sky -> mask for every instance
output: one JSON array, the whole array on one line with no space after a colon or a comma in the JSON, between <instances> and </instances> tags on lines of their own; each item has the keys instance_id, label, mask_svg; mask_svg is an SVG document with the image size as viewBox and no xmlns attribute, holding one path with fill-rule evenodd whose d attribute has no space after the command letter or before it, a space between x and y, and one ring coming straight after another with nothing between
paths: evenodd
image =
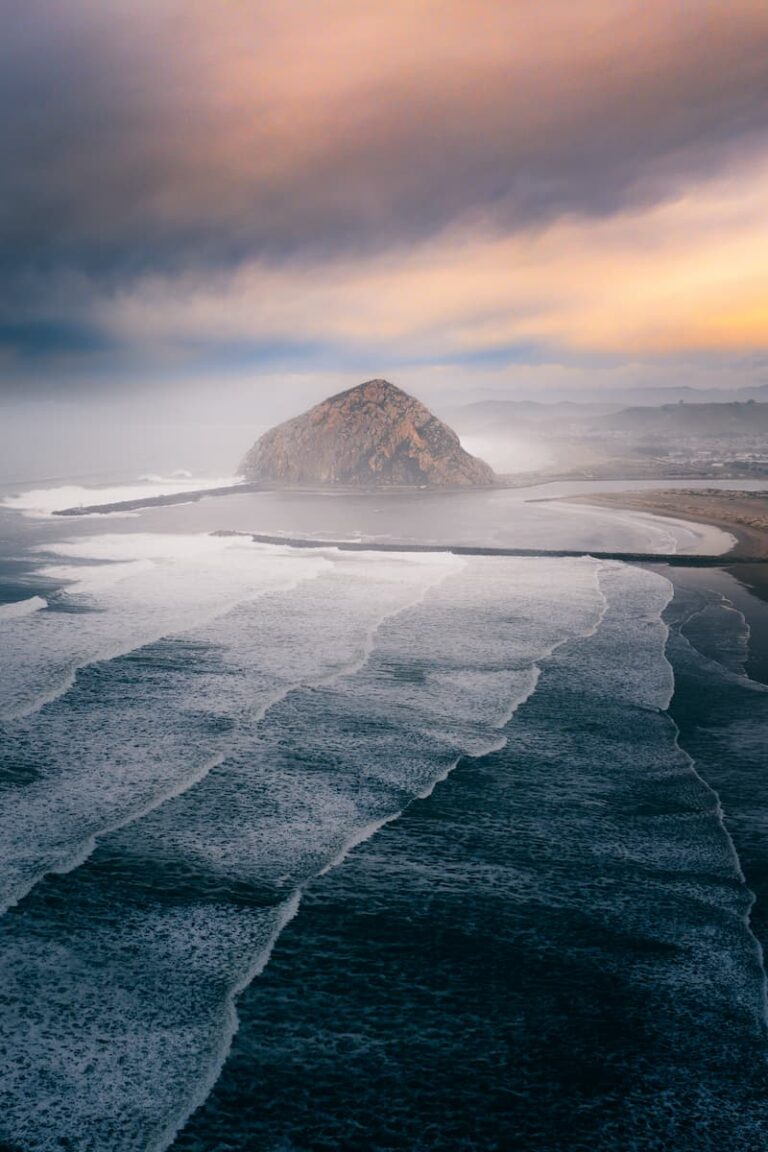
<instances>
[{"instance_id":1,"label":"sky","mask_svg":"<svg viewBox=\"0 0 768 1152\"><path fill-rule=\"evenodd\" d=\"M0 0L0 395L13 404L156 404L166 419L186 405L212 419L223 404L240 416L254 406L253 423L301 410L309 401L372 376L383 376L447 406L480 396L551 395L572 389L675 384L725 387L768 382L768 3L759 0L187 0Z\"/></svg>"}]
</instances>

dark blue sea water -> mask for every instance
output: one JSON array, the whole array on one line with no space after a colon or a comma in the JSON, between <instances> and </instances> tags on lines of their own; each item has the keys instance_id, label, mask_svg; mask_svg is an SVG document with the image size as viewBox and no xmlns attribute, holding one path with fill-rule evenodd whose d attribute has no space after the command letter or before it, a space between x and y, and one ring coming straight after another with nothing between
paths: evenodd
<instances>
[{"instance_id":1,"label":"dark blue sea water","mask_svg":"<svg viewBox=\"0 0 768 1152\"><path fill-rule=\"evenodd\" d=\"M300 916L284 931L268 969L240 1001L241 1026L226 1073L174 1146L192 1152L215 1148L318 1149L756 1149L764 1147L768 1121L764 977L761 952L748 923L751 899L730 840L731 831L743 851L742 828L723 823L719 801L682 748L704 746L699 674L719 701L720 744L706 755L707 767L731 760L731 774L760 811L768 700L764 689L708 665L689 648L672 709L683 727L680 742L654 674L653 642L626 635L626 619L642 601L641 577L628 598L625 574L606 573L610 607L596 634L562 646L544 665L538 689L506 727L506 747L477 761L462 761L445 785L412 807L306 895ZM691 610L683 593L668 611L671 620ZM753 739L744 742L743 713L752 717ZM756 883L757 860L751 856L742 864ZM732 643L735 631L725 624L717 640ZM686 645L673 633L668 651ZM753 856L767 858L765 841Z\"/></svg>"},{"instance_id":2,"label":"dark blue sea water","mask_svg":"<svg viewBox=\"0 0 768 1152\"><path fill-rule=\"evenodd\" d=\"M762 1150L768 1136L766 993L762 947L768 932L768 835L765 748L768 688L746 675L749 631L721 573L689 575L593 561L301 552L208 535L168 518L65 526L12 514L0 577L7 606L0 611L0 853L0 1147L18 1152L392 1150L683 1150ZM554 520L547 539L562 543L564 520ZM605 541L607 522L598 516L593 538ZM574 531L590 537L585 512Z\"/></svg>"}]
</instances>

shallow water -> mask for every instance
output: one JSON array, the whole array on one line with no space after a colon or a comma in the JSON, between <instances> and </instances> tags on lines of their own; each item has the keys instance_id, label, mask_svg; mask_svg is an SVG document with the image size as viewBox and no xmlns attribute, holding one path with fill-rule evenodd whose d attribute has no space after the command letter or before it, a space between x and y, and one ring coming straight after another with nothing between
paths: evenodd
<instances>
[{"instance_id":1,"label":"shallow water","mask_svg":"<svg viewBox=\"0 0 768 1152\"><path fill-rule=\"evenodd\" d=\"M224 529L336 539L367 539L436 543L483 544L493 546L672 552L686 550L716 553L727 550L733 540L719 529L640 514L629 516L617 510L558 503L554 497L625 489L640 490L659 486L659 481L608 481L558 482L517 489L359 493L270 491L252 492L138 512L87 516L65 521L49 516L52 510L79 504L93 504L206 486L207 478L196 479L113 483L100 488L69 487L9 488L0 491L0 532L10 539L26 532L56 540L79 535L139 531L196 533ZM705 487L768 488L768 482L706 481ZM664 487L691 486L692 481L664 481Z\"/></svg>"}]
</instances>

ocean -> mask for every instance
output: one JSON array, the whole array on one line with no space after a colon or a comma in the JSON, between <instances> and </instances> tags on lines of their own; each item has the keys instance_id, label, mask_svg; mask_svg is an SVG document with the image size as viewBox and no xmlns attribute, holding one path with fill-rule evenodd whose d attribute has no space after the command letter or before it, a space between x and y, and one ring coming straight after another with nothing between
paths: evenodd
<instances>
[{"instance_id":1,"label":"ocean","mask_svg":"<svg viewBox=\"0 0 768 1152\"><path fill-rule=\"evenodd\" d=\"M765 945L768 928L768 826L763 803L768 692L750 664L749 627L724 574L650 568L597 560L301 550L209 535L216 528L329 536L663 552L727 547L723 534L595 508L529 504L521 492L347 498L254 493L120 517L53 520L55 488L9 493L0 512L0 704L3 802L0 808L0 1145L5 1152L302 1152L334 1150L485 1152L763 1149L768 1138ZM112 483L108 500L137 484Z\"/></svg>"}]
</instances>

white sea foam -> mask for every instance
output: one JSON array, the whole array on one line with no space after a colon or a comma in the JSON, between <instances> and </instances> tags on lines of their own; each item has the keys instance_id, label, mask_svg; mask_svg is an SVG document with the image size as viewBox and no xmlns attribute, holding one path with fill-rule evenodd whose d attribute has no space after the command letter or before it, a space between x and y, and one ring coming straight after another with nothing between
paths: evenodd
<instances>
[{"instance_id":1,"label":"white sea foam","mask_svg":"<svg viewBox=\"0 0 768 1152\"><path fill-rule=\"evenodd\" d=\"M136 781L137 761L156 740L159 770L180 760L186 742L204 752L194 716L228 719L227 755L176 796L103 839L94 858L63 881L65 917L58 919L43 891L32 894L6 922L7 991L17 1014L9 1024L1 1133L41 1152L56 1148L60 1136L76 1137L82 1149L159 1149L213 1083L233 1033L233 996L259 968L303 885L444 779L462 754L478 755L500 747L509 714L536 689L537 664L567 639L592 632L603 611L592 561L462 560L448 556L335 555L314 578L291 593L273 592L187 632L186 639L220 652L219 665L163 670L153 687L151 671L139 665L129 698L146 697L138 726L129 713L109 732L109 710L123 711L119 694L79 738L80 758L90 762L86 790L69 770L61 773L50 824L54 830L71 809L82 827L82 796L91 804L101 775L115 769L97 741L125 751L129 732L138 737L136 751L109 782L110 793ZM32 1114L24 1102L38 1097L54 1066L73 1070L64 1087ZM56 974L53 988L31 996L45 972ZM266 713L256 706L267 686L276 695ZM66 741L63 713L56 736ZM31 722L45 724L48 710Z\"/></svg>"},{"instance_id":2,"label":"white sea foam","mask_svg":"<svg viewBox=\"0 0 768 1152\"><path fill-rule=\"evenodd\" d=\"M750 695L764 697L768 692L768 686L752 680L746 675L745 666L749 651L750 626L743 614L722 594L710 590L699 595L698 604L678 617L674 640L676 650L690 655L691 662L715 682L731 688L735 683L749 691ZM691 773L712 796L714 811L719 822L736 870L748 895L748 900L743 912L743 922L754 954L761 985L761 1027L768 1033L768 983L764 949L752 926L752 916L756 898L754 891L749 887L735 839L729 824L719 791L689 753L680 749L689 764ZM757 727L734 720L728 726L728 735L735 743L736 757L756 739L762 749L764 733L758 719ZM751 839L748 820L745 828L742 824L741 834ZM755 801L749 792L748 809L755 811ZM676 743L680 734L676 725ZM736 820L739 816L737 805Z\"/></svg>"},{"instance_id":3,"label":"white sea foam","mask_svg":"<svg viewBox=\"0 0 768 1152\"><path fill-rule=\"evenodd\" d=\"M266 549L240 537L184 536L140 534L107 535L48 546L55 555L77 563L43 565L40 572L67 585L65 595L50 599L51 607L77 609L81 611L47 611L8 621L3 630L3 659L0 665L0 721L30 715L70 689L77 670L97 661L112 659L170 633L187 630L229 611L234 605L282 585L291 586L298 580L314 577L329 561L319 554L298 554L292 550Z\"/></svg>"},{"instance_id":4,"label":"white sea foam","mask_svg":"<svg viewBox=\"0 0 768 1152\"><path fill-rule=\"evenodd\" d=\"M190 680L176 662L176 650L185 648L179 639L127 666L117 659L173 632L186 631L279 589L289 590L330 566L322 557L249 547L245 541L132 536L133 551L146 553L143 559L118 562L127 546L126 538L105 538L61 546L70 557L113 559L117 563L72 568L75 591L69 599L90 611L34 613L3 624L4 657L0 671L0 685L6 720L3 736L3 770L12 781L21 774L30 777L24 787L7 792L0 816L0 840L4 864L0 908L16 901L47 871L65 870L80 861L97 832L120 825L201 776L218 758L225 732L206 722L203 697L192 701L188 712L167 706L176 688L178 698L188 703ZM260 684L249 686L249 703L255 711L268 705L283 688L268 672ZM106 662L92 680L73 688L78 670L98 661Z\"/></svg>"},{"instance_id":5,"label":"white sea foam","mask_svg":"<svg viewBox=\"0 0 768 1152\"><path fill-rule=\"evenodd\" d=\"M6 496L0 503L0 507L34 518L49 517L55 512L66 509L121 502L231 485L238 482L239 477L193 477L188 473L175 473L169 476L154 475L142 477L137 482L101 487L91 487L80 485L64 485L47 488L32 488L16 494ZM114 513L113 515L130 515L130 513Z\"/></svg>"},{"instance_id":6,"label":"white sea foam","mask_svg":"<svg viewBox=\"0 0 768 1152\"><path fill-rule=\"evenodd\" d=\"M239 590L240 604L226 612L227 600L216 605L216 621L209 620L126 660L115 656L38 715L6 724L4 743L6 761L16 773L26 765L34 778L22 788L9 793L0 815L0 840L4 864L0 904L16 903L45 872L68 870L88 856L97 835L134 819L203 778L231 745L233 724L258 724L264 712L298 683L320 683L358 668L367 658L377 626L390 614L420 600L426 589L463 565L463 561L447 556L417 558L415 562L361 557L354 563L355 579L344 579L350 561L333 563L319 555L245 546L248 582ZM135 603L134 629L140 625L141 600L136 591L147 587L143 560L120 580L119 610ZM200 617L199 553L193 541L173 539L173 558L183 554L194 566L186 572L196 589L195 619ZM99 622L116 615L113 601L103 599L116 588L108 574L101 583ZM175 593L150 566L150 585ZM76 636L83 616L60 614ZM147 540L146 549L162 556L163 538ZM113 549L103 539L91 549L100 555ZM345 612L336 611L343 595ZM128 649L136 650L136 632ZM303 582L303 594L293 591Z\"/></svg>"},{"instance_id":7,"label":"white sea foam","mask_svg":"<svg viewBox=\"0 0 768 1152\"><path fill-rule=\"evenodd\" d=\"M652 709L667 710L674 690L674 676L671 668L662 655L667 632L662 616L674 593L673 585L666 578L638 567L608 561L598 568L600 586L608 604L623 609L607 615L601 626L607 644L612 644L623 662L621 675L610 688L613 698ZM603 679L601 669L593 669L595 678Z\"/></svg>"},{"instance_id":8,"label":"white sea foam","mask_svg":"<svg viewBox=\"0 0 768 1152\"><path fill-rule=\"evenodd\" d=\"M48 607L47 601L43 598L39 596L34 596L23 600L0 605L0 625L8 621L18 619Z\"/></svg>"},{"instance_id":9,"label":"white sea foam","mask_svg":"<svg viewBox=\"0 0 768 1152\"><path fill-rule=\"evenodd\" d=\"M632 861L641 869L660 869L665 890L686 891L695 904L716 909L706 934L704 950L698 916L685 929L679 923L653 925L657 935L665 931L671 948L669 962L654 965L654 984L687 991L706 980L710 1012L717 999L729 1015L738 1010L749 1027L765 1028L766 991L762 952L750 928L749 914L754 898L747 886L718 795L701 776L692 758L678 746L678 727L667 713L674 691L674 671L666 655L669 630L663 615L675 592L669 580L644 569L611 563L600 567L600 581L609 606L595 643L579 659L580 690L591 707L608 714L617 707L636 732L635 742L615 741L615 772L645 787L652 780L656 811L631 823L624 821L612 832L608 820L600 840L591 848L596 859ZM645 723L632 719L639 709L657 714ZM673 799L672 812L664 811L664 790L669 788ZM632 930L633 910L625 910L623 930ZM641 928L646 909L639 912Z\"/></svg>"},{"instance_id":10,"label":"white sea foam","mask_svg":"<svg viewBox=\"0 0 768 1152\"><path fill-rule=\"evenodd\" d=\"M55 1152L63 1136L86 1152L160 1152L215 1083L236 1027L234 996L262 969L284 924L295 914L302 888L447 778L461 756L478 756L503 746L510 717L536 691L542 664L567 642L591 637L571 658L573 696L624 718L649 712L661 724L673 682L663 655L666 631L661 615L672 591L668 581L648 571L592 561L329 553L311 556L319 569L290 589L273 589L215 615L136 659L128 687L116 677L117 660L105 668L91 698L84 683L28 723L27 739L46 742L46 760L58 755L62 770L36 796L50 810L52 833L72 816L72 827L83 828L83 813L106 780L106 808L114 815L116 794L135 795L148 760L156 778L185 766L173 797L156 792L141 810L123 811L121 827L90 842L62 866L81 865L63 880L43 884L6 919L0 953L7 1009L0 1013L0 1138L37 1152ZM648 747L646 760L635 764L617 741L617 774L688 772L669 758L671 739ZM609 825L598 851L647 859L648 837L612 844ZM702 865L720 875L722 846L708 826L700 846ZM108 596L149 582L139 570L88 595ZM661 837L655 848L660 865L674 867L676 844ZM283 558L282 549L244 549L254 564ZM203 762L216 721L226 725L213 739L219 754ZM146 552L137 559L156 573L159 560ZM197 564L195 548L186 540L187 558L178 564ZM593 783L587 806L604 802ZM176 588L160 579L158 595Z\"/></svg>"},{"instance_id":11,"label":"white sea foam","mask_svg":"<svg viewBox=\"0 0 768 1152\"><path fill-rule=\"evenodd\" d=\"M681 635L707 660L712 660L740 676L746 676L746 666L750 653L750 626L744 615L723 595L712 593L696 611L691 612L681 624Z\"/></svg>"}]
</instances>

